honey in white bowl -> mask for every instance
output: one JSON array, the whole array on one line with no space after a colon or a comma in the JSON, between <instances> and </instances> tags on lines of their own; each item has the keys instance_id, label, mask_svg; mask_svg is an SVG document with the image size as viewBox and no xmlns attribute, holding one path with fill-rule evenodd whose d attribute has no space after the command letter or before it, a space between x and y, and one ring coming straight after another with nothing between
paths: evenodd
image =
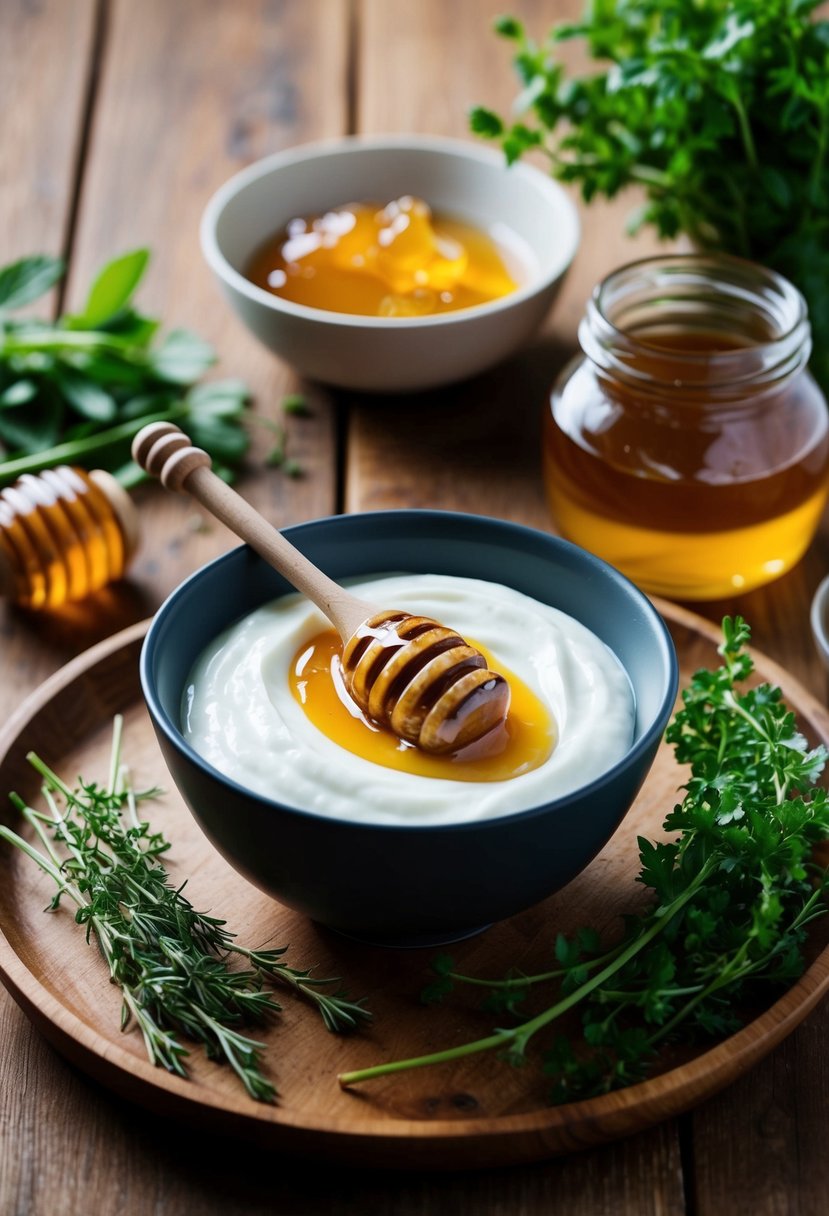
<instances>
[{"instance_id":1,"label":"honey in white bowl","mask_svg":"<svg viewBox=\"0 0 829 1216\"><path fill-rule=\"evenodd\" d=\"M262 245L252 257L246 276L256 285L292 303L335 312L393 318L427 316L474 307L510 294L519 286L523 267L518 238L502 227L489 232L465 220L442 214L434 215L425 201L407 195L384 205L371 202L350 203L316 216L295 218Z\"/></svg>"}]
</instances>

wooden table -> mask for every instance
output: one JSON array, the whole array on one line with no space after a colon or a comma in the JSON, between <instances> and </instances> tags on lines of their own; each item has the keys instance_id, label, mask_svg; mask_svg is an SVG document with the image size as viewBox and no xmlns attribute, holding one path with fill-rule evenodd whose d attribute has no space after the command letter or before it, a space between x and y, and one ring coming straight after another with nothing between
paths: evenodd
<instances>
[{"instance_id":1,"label":"wooden table","mask_svg":"<svg viewBox=\"0 0 829 1216\"><path fill-rule=\"evenodd\" d=\"M430 441L393 400L378 403L303 384L252 340L222 305L197 248L198 217L210 193L231 173L264 154L312 139L353 132L412 131L465 135L466 112L474 102L506 107L515 92L506 47L490 34L491 5L477 0L1 0L0 16L0 257L4 263L29 252L65 253L69 269L64 289L52 298L53 310L78 304L96 267L120 251L146 244L153 249L153 264L139 300L170 326L186 324L216 344L222 373L249 380L260 418L278 418L283 394L301 387L311 403L311 417L290 419L289 450L306 471L295 481L264 465L268 431L254 424L251 459L239 487L277 526L333 512L406 505L466 509L551 528L540 479L538 420L547 387L566 356L589 289L609 268L654 247L646 238L633 243L621 232L630 199L585 213L583 246L547 330L521 357L475 381L425 397L421 406L442 419L438 439ZM257 1153L157 1123L73 1071L39 1038L5 992L0 992L0 1208L9 1213L182 1213L399 1214L625 1216L730 1213L818 1215L829 1210L829 1008L821 1007L771 1057L707 1105L626 1141L536 1166L471 1174L423 1176L337 1171ZM0 711L4 716L49 674L89 644L149 614L186 574L236 541L218 525L195 528L193 507L147 486L138 493L145 539L129 578L89 610L46 621L0 608ZM808 601L828 562L825 529L797 569L765 590L701 609L712 621L737 608L751 621L755 643L822 697L826 691L808 630ZM575 16L578 0L515 0L508 7L540 35L555 18Z\"/></svg>"}]
</instances>

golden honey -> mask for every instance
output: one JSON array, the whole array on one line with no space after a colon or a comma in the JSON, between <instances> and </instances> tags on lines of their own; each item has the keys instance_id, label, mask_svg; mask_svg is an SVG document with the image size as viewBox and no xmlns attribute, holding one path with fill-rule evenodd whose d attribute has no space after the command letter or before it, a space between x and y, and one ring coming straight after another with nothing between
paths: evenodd
<instances>
[{"instance_id":1,"label":"golden honey","mask_svg":"<svg viewBox=\"0 0 829 1216\"><path fill-rule=\"evenodd\" d=\"M35 475L27 474L0 492L0 583L10 599L29 609L56 609L66 603L82 599L122 575L135 547L136 527L134 509L128 497L110 475L100 470L89 471L62 465Z\"/></svg>"},{"instance_id":2,"label":"golden honey","mask_svg":"<svg viewBox=\"0 0 829 1216\"><path fill-rule=\"evenodd\" d=\"M639 262L612 275L596 290L578 334L585 354L566 369L554 389L545 423L543 473L553 515L562 534L613 564L648 592L688 599L712 599L746 591L779 576L799 560L814 535L828 493L829 425L825 400L806 367L810 351L809 327L802 298L781 276L736 259L688 255Z\"/></svg>"},{"instance_id":3,"label":"golden honey","mask_svg":"<svg viewBox=\"0 0 829 1216\"><path fill-rule=\"evenodd\" d=\"M477 742L452 755L431 755L401 740L368 719L351 698L344 685L340 662L342 643L336 631L325 630L300 647L291 665L290 684L292 693L314 726L345 749L375 764L421 776L476 782L504 781L537 768L550 757L555 743L555 726L548 708L525 683L498 663L498 668L508 681L511 692L510 710L504 725ZM477 643L470 643L483 654L490 666L496 661Z\"/></svg>"},{"instance_id":4,"label":"golden honey","mask_svg":"<svg viewBox=\"0 0 829 1216\"><path fill-rule=\"evenodd\" d=\"M486 232L461 219L444 215L434 216L425 202L407 195L384 206L373 203L350 203L322 215L294 219L255 252L246 276L259 287L293 303L343 313L390 317L419 317L472 307L498 298L516 290L517 282L507 264L511 253Z\"/></svg>"}]
</instances>

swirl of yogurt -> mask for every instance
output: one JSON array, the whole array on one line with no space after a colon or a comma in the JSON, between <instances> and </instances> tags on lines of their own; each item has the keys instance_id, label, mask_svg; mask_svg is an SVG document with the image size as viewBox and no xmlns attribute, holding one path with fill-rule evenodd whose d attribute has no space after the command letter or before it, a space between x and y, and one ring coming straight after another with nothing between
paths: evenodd
<instances>
[{"instance_id":1,"label":"swirl of yogurt","mask_svg":"<svg viewBox=\"0 0 829 1216\"><path fill-rule=\"evenodd\" d=\"M633 736L635 707L630 681L614 654L586 627L568 615L501 584L446 575L387 575L352 584L353 592L368 601L434 617L483 646L518 676L548 705L557 727L557 743L545 764L504 781L471 782L421 776L385 768L345 750L311 723L290 690L289 673L296 651L329 625L317 609L304 598L291 594L265 605L228 628L205 649L191 672L183 699L183 734L190 744L208 763L243 786L283 804L325 816L352 821L416 826L477 821L529 809L590 783L625 755Z\"/></svg>"}]
</instances>

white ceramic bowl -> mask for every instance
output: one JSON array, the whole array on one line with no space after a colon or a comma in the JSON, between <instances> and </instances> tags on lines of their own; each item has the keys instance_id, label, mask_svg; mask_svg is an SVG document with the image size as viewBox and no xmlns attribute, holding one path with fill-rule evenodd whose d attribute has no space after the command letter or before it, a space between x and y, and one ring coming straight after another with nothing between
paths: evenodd
<instances>
[{"instance_id":1,"label":"white ceramic bowl","mask_svg":"<svg viewBox=\"0 0 829 1216\"><path fill-rule=\"evenodd\" d=\"M352 137L306 145L267 157L235 175L211 199L202 217L201 240L204 255L234 311L264 344L308 377L352 389L390 392L419 390L469 377L507 357L532 335L548 312L579 243L579 224L576 208L566 193L542 171L522 163L507 168L502 153L462 141L428 136ZM490 231L504 225L526 248L532 259L525 282L515 292L483 305L433 316L406 318L359 316L301 306L273 295L249 282L243 271L256 248L294 217L318 213L356 200L386 202L406 194L418 195L437 211L456 215Z\"/></svg>"}]
</instances>

